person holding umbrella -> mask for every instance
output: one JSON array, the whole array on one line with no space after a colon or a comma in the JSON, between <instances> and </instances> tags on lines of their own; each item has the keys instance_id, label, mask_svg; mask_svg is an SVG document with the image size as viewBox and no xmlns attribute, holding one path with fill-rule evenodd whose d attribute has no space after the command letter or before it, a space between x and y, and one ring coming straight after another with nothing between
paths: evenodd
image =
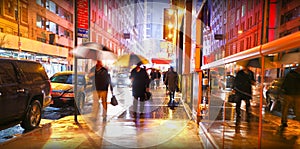
<instances>
[{"instance_id":1,"label":"person holding umbrella","mask_svg":"<svg viewBox=\"0 0 300 149\"><path fill-rule=\"evenodd\" d=\"M97 120L100 106L99 101L100 98L102 100L103 112L102 111L103 116L103 120L104 122L106 121L107 111L107 99L108 89L110 85L111 94L112 93L113 95L113 87L111 83L111 78L109 73L108 72L108 71L103 65L101 60L97 60L97 62L95 66L90 69L90 72L88 76L94 81L93 86L93 99L92 114L92 118L94 121Z\"/></svg>"},{"instance_id":2,"label":"person holding umbrella","mask_svg":"<svg viewBox=\"0 0 300 149\"><path fill-rule=\"evenodd\" d=\"M133 108L135 117L137 113L144 113L144 109L145 93L148 92L149 92L149 88L150 80L148 74L144 68L141 68L142 62L139 62L135 68L130 72L130 78L132 81L132 94L134 98L133 103ZM138 108L138 103L140 103L139 107L139 111Z\"/></svg>"}]
</instances>

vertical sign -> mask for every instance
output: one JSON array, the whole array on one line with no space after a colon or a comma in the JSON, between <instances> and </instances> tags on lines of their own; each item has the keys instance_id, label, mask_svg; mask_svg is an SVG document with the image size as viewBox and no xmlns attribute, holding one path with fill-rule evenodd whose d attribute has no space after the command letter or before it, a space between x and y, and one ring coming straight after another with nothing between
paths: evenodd
<instances>
[{"instance_id":1,"label":"vertical sign","mask_svg":"<svg viewBox=\"0 0 300 149\"><path fill-rule=\"evenodd\" d=\"M90 0L77 0L77 16L78 14L77 21L78 35L76 36L84 38L88 38L88 14L89 16L88 7L88 1Z\"/></svg>"}]
</instances>

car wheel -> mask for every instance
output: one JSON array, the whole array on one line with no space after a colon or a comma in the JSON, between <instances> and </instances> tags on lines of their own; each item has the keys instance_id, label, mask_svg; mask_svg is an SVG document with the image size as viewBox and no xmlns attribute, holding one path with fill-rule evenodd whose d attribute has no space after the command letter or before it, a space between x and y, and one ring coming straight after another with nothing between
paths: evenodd
<instances>
[{"instance_id":1,"label":"car wheel","mask_svg":"<svg viewBox=\"0 0 300 149\"><path fill-rule=\"evenodd\" d=\"M38 100L34 100L34 102L33 100L29 106L29 108L24 119L21 124L21 127L25 129L26 130L31 130L39 126L41 119L41 115L42 111L40 102Z\"/></svg>"}]
</instances>

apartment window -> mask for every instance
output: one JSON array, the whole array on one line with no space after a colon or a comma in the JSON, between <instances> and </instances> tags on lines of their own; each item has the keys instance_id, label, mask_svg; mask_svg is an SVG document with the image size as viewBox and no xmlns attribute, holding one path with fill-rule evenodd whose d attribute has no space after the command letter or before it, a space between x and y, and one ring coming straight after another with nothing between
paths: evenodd
<instances>
[{"instance_id":1,"label":"apartment window","mask_svg":"<svg viewBox=\"0 0 300 149\"><path fill-rule=\"evenodd\" d=\"M0 3L0 15L4 14L3 13L3 7L4 9L3 4L4 3Z\"/></svg>"},{"instance_id":2,"label":"apartment window","mask_svg":"<svg viewBox=\"0 0 300 149\"><path fill-rule=\"evenodd\" d=\"M232 10L235 6L235 0L231 0L230 5Z\"/></svg>"},{"instance_id":3,"label":"apartment window","mask_svg":"<svg viewBox=\"0 0 300 149\"><path fill-rule=\"evenodd\" d=\"M260 2L260 0L255 0L255 5L258 5Z\"/></svg>"},{"instance_id":4,"label":"apartment window","mask_svg":"<svg viewBox=\"0 0 300 149\"><path fill-rule=\"evenodd\" d=\"M247 37L246 48L247 49L251 48L250 47L249 37Z\"/></svg>"},{"instance_id":5,"label":"apartment window","mask_svg":"<svg viewBox=\"0 0 300 149\"><path fill-rule=\"evenodd\" d=\"M248 30L249 28L250 22L250 18L248 18L246 24L246 26L245 30Z\"/></svg>"},{"instance_id":6,"label":"apartment window","mask_svg":"<svg viewBox=\"0 0 300 149\"><path fill-rule=\"evenodd\" d=\"M71 32L68 30L64 30L64 35L66 38L70 38L71 36Z\"/></svg>"},{"instance_id":7,"label":"apartment window","mask_svg":"<svg viewBox=\"0 0 300 149\"><path fill-rule=\"evenodd\" d=\"M45 4L44 0L36 0L36 4L37 4L43 7L45 6Z\"/></svg>"},{"instance_id":8,"label":"apartment window","mask_svg":"<svg viewBox=\"0 0 300 149\"><path fill-rule=\"evenodd\" d=\"M56 34L58 34L58 25L56 23L49 21L47 21L46 24L46 30Z\"/></svg>"},{"instance_id":9,"label":"apartment window","mask_svg":"<svg viewBox=\"0 0 300 149\"><path fill-rule=\"evenodd\" d=\"M243 31L245 30L245 22L242 22L241 27L240 25L240 30Z\"/></svg>"},{"instance_id":10,"label":"apartment window","mask_svg":"<svg viewBox=\"0 0 300 149\"><path fill-rule=\"evenodd\" d=\"M22 22L27 24L28 22L28 9L26 4L22 4L21 9L21 20Z\"/></svg>"},{"instance_id":11,"label":"apartment window","mask_svg":"<svg viewBox=\"0 0 300 149\"><path fill-rule=\"evenodd\" d=\"M146 29L151 29L151 23L147 23L146 25Z\"/></svg>"},{"instance_id":12,"label":"apartment window","mask_svg":"<svg viewBox=\"0 0 300 149\"><path fill-rule=\"evenodd\" d=\"M49 0L47 0L46 8L52 12L55 13L57 13L57 7L55 3Z\"/></svg>"},{"instance_id":13,"label":"apartment window","mask_svg":"<svg viewBox=\"0 0 300 149\"><path fill-rule=\"evenodd\" d=\"M244 3L242 6L242 12L241 17L244 17L246 12L246 5Z\"/></svg>"},{"instance_id":14,"label":"apartment window","mask_svg":"<svg viewBox=\"0 0 300 149\"><path fill-rule=\"evenodd\" d=\"M102 8L102 1L98 1L98 9L101 10Z\"/></svg>"},{"instance_id":15,"label":"apartment window","mask_svg":"<svg viewBox=\"0 0 300 149\"><path fill-rule=\"evenodd\" d=\"M5 1L4 6L4 14L11 17L15 17L15 12L17 9L17 5L14 5L13 1Z\"/></svg>"},{"instance_id":16,"label":"apartment window","mask_svg":"<svg viewBox=\"0 0 300 149\"><path fill-rule=\"evenodd\" d=\"M104 15L107 16L108 15L107 12L108 14L107 10L108 12L107 3L104 1L103 0L104 6Z\"/></svg>"},{"instance_id":17,"label":"apartment window","mask_svg":"<svg viewBox=\"0 0 300 149\"><path fill-rule=\"evenodd\" d=\"M236 16L236 20L239 20L240 16L240 9L237 9Z\"/></svg>"},{"instance_id":18,"label":"apartment window","mask_svg":"<svg viewBox=\"0 0 300 149\"><path fill-rule=\"evenodd\" d=\"M253 9L253 0L248 0L248 10L249 10Z\"/></svg>"},{"instance_id":19,"label":"apartment window","mask_svg":"<svg viewBox=\"0 0 300 149\"><path fill-rule=\"evenodd\" d=\"M243 51L244 49L244 40L241 40L240 43L240 51Z\"/></svg>"},{"instance_id":20,"label":"apartment window","mask_svg":"<svg viewBox=\"0 0 300 149\"><path fill-rule=\"evenodd\" d=\"M254 18L255 16L254 25L256 25L259 21L259 12L256 12Z\"/></svg>"},{"instance_id":21,"label":"apartment window","mask_svg":"<svg viewBox=\"0 0 300 149\"><path fill-rule=\"evenodd\" d=\"M45 18L41 17L42 16L37 15L36 22L36 26L43 29L45 28Z\"/></svg>"},{"instance_id":22,"label":"apartment window","mask_svg":"<svg viewBox=\"0 0 300 149\"><path fill-rule=\"evenodd\" d=\"M254 36L254 47L258 45L258 33L255 33Z\"/></svg>"}]
</instances>

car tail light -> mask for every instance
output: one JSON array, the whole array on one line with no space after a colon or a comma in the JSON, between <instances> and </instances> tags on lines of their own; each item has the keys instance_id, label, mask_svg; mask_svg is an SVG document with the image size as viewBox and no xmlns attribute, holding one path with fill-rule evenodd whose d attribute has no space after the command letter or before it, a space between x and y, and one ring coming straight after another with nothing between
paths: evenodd
<instances>
[{"instance_id":1,"label":"car tail light","mask_svg":"<svg viewBox=\"0 0 300 149\"><path fill-rule=\"evenodd\" d=\"M67 98L74 98L74 93L72 92L67 92L63 94L62 97Z\"/></svg>"}]
</instances>

